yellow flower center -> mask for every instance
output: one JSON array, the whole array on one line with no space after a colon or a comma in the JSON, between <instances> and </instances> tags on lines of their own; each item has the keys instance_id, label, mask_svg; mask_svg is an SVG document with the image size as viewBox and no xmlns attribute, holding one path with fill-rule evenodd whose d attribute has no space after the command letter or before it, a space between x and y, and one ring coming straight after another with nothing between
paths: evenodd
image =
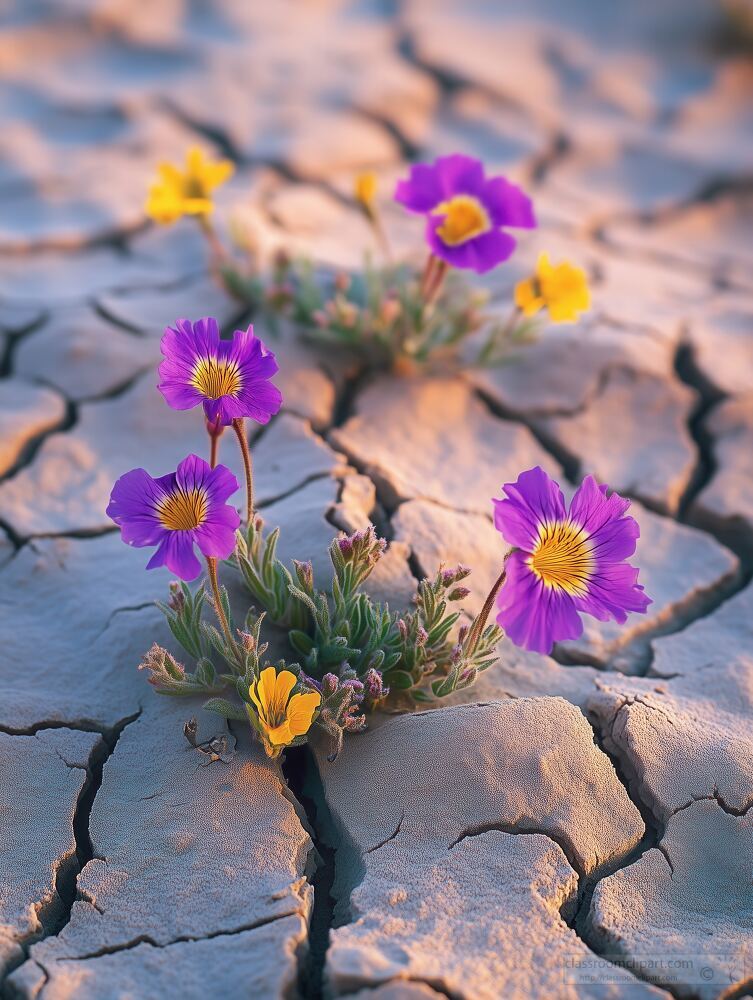
<instances>
[{"instance_id":1,"label":"yellow flower center","mask_svg":"<svg viewBox=\"0 0 753 1000\"><path fill-rule=\"evenodd\" d=\"M190 174L185 175L182 181L182 194L187 199L204 199L209 197L211 192L208 189L202 176L188 173Z\"/></svg>"},{"instance_id":2,"label":"yellow flower center","mask_svg":"<svg viewBox=\"0 0 753 1000\"><path fill-rule=\"evenodd\" d=\"M545 586L563 591L572 596L584 596L587 592L587 587L593 566L592 550L589 544L589 535L580 527L569 522L555 522L541 526L535 548L528 561L530 568L543 582Z\"/></svg>"},{"instance_id":3,"label":"yellow flower center","mask_svg":"<svg viewBox=\"0 0 753 1000\"><path fill-rule=\"evenodd\" d=\"M242 386L242 378L240 370L236 362L208 357L199 359L195 365L191 379L191 384L208 399L217 399L224 395L237 396Z\"/></svg>"},{"instance_id":4,"label":"yellow flower center","mask_svg":"<svg viewBox=\"0 0 753 1000\"><path fill-rule=\"evenodd\" d=\"M208 500L205 490L195 488L190 490L178 489L161 500L157 507L157 514L162 524L170 530L189 530L199 527L206 518L208 510Z\"/></svg>"},{"instance_id":5,"label":"yellow flower center","mask_svg":"<svg viewBox=\"0 0 753 1000\"><path fill-rule=\"evenodd\" d=\"M435 206L434 214L445 215L444 222L438 227L437 233L444 243L449 246L457 246L492 229L490 218L484 207L477 198L470 195L459 194Z\"/></svg>"}]
</instances>

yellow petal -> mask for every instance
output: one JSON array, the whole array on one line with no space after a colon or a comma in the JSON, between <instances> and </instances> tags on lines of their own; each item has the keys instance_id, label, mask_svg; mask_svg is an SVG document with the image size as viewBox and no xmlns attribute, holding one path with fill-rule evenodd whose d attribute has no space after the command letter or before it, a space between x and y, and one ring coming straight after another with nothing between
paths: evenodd
<instances>
[{"instance_id":1,"label":"yellow petal","mask_svg":"<svg viewBox=\"0 0 753 1000\"><path fill-rule=\"evenodd\" d=\"M536 269L536 276L541 280L549 276L552 272L553 268L550 262L548 252L541 252L538 257Z\"/></svg>"},{"instance_id":2,"label":"yellow petal","mask_svg":"<svg viewBox=\"0 0 753 1000\"><path fill-rule=\"evenodd\" d=\"M184 177L184 173L174 164L167 162L163 162L158 165L157 171L160 181L167 186L179 190L182 185Z\"/></svg>"},{"instance_id":3,"label":"yellow petal","mask_svg":"<svg viewBox=\"0 0 753 1000\"><path fill-rule=\"evenodd\" d=\"M222 184L231 177L235 169L234 164L228 160L223 160L215 163L207 164L204 171L204 182L208 189L212 190Z\"/></svg>"},{"instance_id":4,"label":"yellow petal","mask_svg":"<svg viewBox=\"0 0 753 1000\"><path fill-rule=\"evenodd\" d=\"M257 714L262 722L265 714L265 709L257 693L258 682L254 682L249 687L249 695L257 710Z\"/></svg>"},{"instance_id":5,"label":"yellow petal","mask_svg":"<svg viewBox=\"0 0 753 1000\"><path fill-rule=\"evenodd\" d=\"M176 221L183 214L182 203L172 192L159 185L154 185L150 190L145 207L145 211L148 217L161 224L168 224Z\"/></svg>"},{"instance_id":6,"label":"yellow petal","mask_svg":"<svg viewBox=\"0 0 753 1000\"><path fill-rule=\"evenodd\" d=\"M528 279L518 283L515 287L514 301L517 307L522 311L525 316L533 316L543 307L544 301L541 297L536 295L533 282L532 280Z\"/></svg>"},{"instance_id":7,"label":"yellow petal","mask_svg":"<svg viewBox=\"0 0 753 1000\"><path fill-rule=\"evenodd\" d=\"M274 666L270 666L261 671L256 687L257 704L264 715L270 715L275 699L277 676L276 670Z\"/></svg>"},{"instance_id":8,"label":"yellow petal","mask_svg":"<svg viewBox=\"0 0 753 1000\"><path fill-rule=\"evenodd\" d=\"M184 213L190 215L201 215L210 214L213 210L214 206L212 200L208 198L193 197L184 199L183 206Z\"/></svg>"},{"instance_id":9,"label":"yellow petal","mask_svg":"<svg viewBox=\"0 0 753 1000\"><path fill-rule=\"evenodd\" d=\"M204 167L205 159L204 154L201 148L197 146L189 147L186 156L186 166L189 174L196 176L201 174Z\"/></svg>"},{"instance_id":10,"label":"yellow petal","mask_svg":"<svg viewBox=\"0 0 753 1000\"><path fill-rule=\"evenodd\" d=\"M356 199L365 206L370 206L376 197L378 182L376 175L370 171L357 175L354 186L354 191Z\"/></svg>"},{"instance_id":11,"label":"yellow petal","mask_svg":"<svg viewBox=\"0 0 753 1000\"><path fill-rule=\"evenodd\" d=\"M264 728L269 742L274 746L281 746L289 744L294 737L289 724L288 720L286 720L278 726L271 728L265 725Z\"/></svg>"},{"instance_id":12,"label":"yellow petal","mask_svg":"<svg viewBox=\"0 0 753 1000\"><path fill-rule=\"evenodd\" d=\"M294 736L302 735L307 732L311 725L314 712L321 702L321 695L317 692L309 692L295 694L290 700L287 713L287 721Z\"/></svg>"},{"instance_id":13,"label":"yellow petal","mask_svg":"<svg viewBox=\"0 0 753 1000\"><path fill-rule=\"evenodd\" d=\"M276 677L275 693L273 710L277 719L286 717L286 709L288 702L289 696L297 681L297 676L288 670L282 670Z\"/></svg>"}]
</instances>

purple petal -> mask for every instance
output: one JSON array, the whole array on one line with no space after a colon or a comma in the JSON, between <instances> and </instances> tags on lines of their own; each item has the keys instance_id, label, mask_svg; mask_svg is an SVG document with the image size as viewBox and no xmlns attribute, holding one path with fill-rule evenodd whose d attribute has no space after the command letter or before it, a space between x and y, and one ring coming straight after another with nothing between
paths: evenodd
<instances>
[{"instance_id":1,"label":"purple petal","mask_svg":"<svg viewBox=\"0 0 753 1000\"><path fill-rule=\"evenodd\" d=\"M159 481L155 480L143 469L134 469L120 477L114 485L106 512L108 517L120 526L123 541L130 545L141 547L156 544L163 536L166 530L157 517L156 505L164 495L164 491Z\"/></svg>"},{"instance_id":2,"label":"purple petal","mask_svg":"<svg viewBox=\"0 0 753 1000\"><path fill-rule=\"evenodd\" d=\"M495 177L486 182L482 199L495 224L499 226L510 226L516 228L532 229L536 227L536 220L534 215L532 201L519 187L513 184L503 177Z\"/></svg>"},{"instance_id":3,"label":"purple petal","mask_svg":"<svg viewBox=\"0 0 753 1000\"><path fill-rule=\"evenodd\" d=\"M598 485L592 476L587 476L574 495L570 505L569 518L571 522L582 527L590 537L592 550L599 564L626 559L634 553L640 533L639 525L634 518L623 516L630 505L630 501L614 493L607 497L607 487Z\"/></svg>"},{"instance_id":4,"label":"purple petal","mask_svg":"<svg viewBox=\"0 0 753 1000\"><path fill-rule=\"evenodd\" d=\"M164 359L160 364L158 370L160 378L158 388L172 408L182 410L194 407L203 399L202 394L190 383L197 359L201 356L198 352L191 324L186 320L179 320L176 328L166 327L161 342L161 349Z\"/></svg>"},{"instance_id":5,"label":"purple petal","mask_svg":"<svg viewBox=\"0 0 753 1000\"><path fill-rule=\"evenodd\" d=\"M238 399L242 406L244 414L250 417L259 423L264 424L268 423L271 417L279 412L283 401L282 393L273 383L262 381L257 381L243 387L240 393Z\"/></svg>"},{"instance_id":6,"label":"purple petal","mask_svg":"<svg viewBox=\"0 0 753 1000\"><path fill-rule=\"evenodd\" d=\"M494 499L494 524L508 543L531 552L538 537L541 524L564 521L566 514L564 498L559 486L538 466L521 474L515 483L503 485L503 492L507 495L507 499Z\"/></svg>"},{"instance_id":7,"label":"purple petal","mask_svg":"<svg viewBox=\"0 0 753 1000\"><path fill-rule=\"evenodd\" d=\"M516 245L514 237L501 230L492 230L456 246L449 246L443 242L437 231L444 221L443 216L430 216L427 223L426 238L434 254L456 268L473 270L478 273L485 273L511 256Z\"/></svg>"},{"instance_id":8,"label":"purple petal","mask_svg":"<svg viewBox=\"0 0 753 1000\"><path fill-rule=\"evenodd\" d=\"M214 513L211 518L200 527L194 530L194 536L199 548L205 556L221 559L226 559L230 557L235 549L236 542L235 533L240 524L240 518L236 510L228 506L224 506Z\"/></svg>"},{"instance_id":9,"label":"purple petal","mask_svg":"<svg viewBox=\"0 0 753 1000\"><path fill-rule=\"evenodd\" d=\"M236 362L241 367L245 381L252 379L268 379L272 377L280 370L274 353L268 349L260 338L256 337L253 331L253 326L249 326L246 331L236 330L233 335L232 342L222 342L228 345L227 354L228 359Z\"/></svg>"},{"instance_id":10,"label":"purple petal","mask_svg":"<svg viewBox=\"0 0 753 1000\"><path fill-rule=\"evenodd\" d=\"M446 200L456 194L469 194L479 196L483 192L485 181L483 164L480 160L461 154L455 154L438 158L434 164L442 194L442 200Z\"/></svg>"},{"instance_id":11,"label":"purple petal","mask_svg":"<svg viewBox=\"0 0 753 1000\"><path fill-rule=\"evenodd\" d=\"M573 599L578 610L589 614L601 621L614 620L620 624L625 623L628 612L644 613L652 602L637 582L639 570L627 563L609 563L597 568L588 584L588 593L582 597Z\"/></svg>"},{"instance_id":12,"label":"purple petal","mask_svg":"<svg viewBox=\"0 0 753 1000\"><path fill-rule=\"evenodd\" d=\"M194 540L194 531L168 531L147 565L147 569L157 568L164 565L175 575L181 579L188 581L195 579L201 572L202 567L193 550Z\"/></svg>"},{"instance_id":13,"label":"purple petal","mask_svg":"<svg viewBox=\"0 0 753 1000\"><path fill-rule=\"evenodd\" d=\"M220 342L220 336L217 320L212 317L205 317L193 323L192 331L195 349L199 357L215 356ZM190 328L191 324L183 320L186 329Z\"/></svg>"},{"instance_id":14,"label":"purple petal","mask_svg":"<svg viewBox=\"0 0 753 1000\"><path fill-rule=\"evenodd\" d=\"M180 410L192 408L203 400L203 395L191 382L196 364L200 358L217 357L220 348L219 329L215 319L207 317L192 323L185 319L178 320L175 327L166 327L161 342L161 350L164 358L159 367L160 381L158 387L171 408Z\"/></svg>"},{"instance_id":15,"label":"purple petal","mask_svg":"<svg viewBox=\"0 0 753 1000\"><path fill-rule=\"evenodd\" d=\"M194 454L190 454L180 462L176 471L176 482L179 487L188 491L202 488L211 474L211 468L205 460Z\"/></svg>"},{"instance_id":16,"label":"purple petal","mask_svg":"<svg viewBox=\"0 0 753 1000\"><path fill-rule=\"evenodd\" d=\"M206 484L207 489L211 502L215 503L225 503L229 497L239 490L239 483L235 475L225 466L221 464L215 467L211 472Z\"/></svg>"},{"instance_id":17,"label":"purple petal","mask_svg":"<svg viewBox=\"0 0 753 1000\"><path fill-rule=\"evenodd\" d=\"M583 626L572 597L561 591L547 586L535 575L527 564L525 552L516 551L511 554L507 561L507 578L497 597L498 611L496 619L510 640L517 645L528 650L545 654L550 653L555 642L577 638L582 634Z\"/></svg>"},{"instance_id":18,"label":"purple petal","mask_svg":"<svg viewBox=\"0 0 753 1000\"><path fill-rule=\"evenodd\" d=\"M411 167L409 178L398 182L395 190L394 199L410 211L423 214L427 213L443 200L443 190L440 183L440 179L434 165L416 164Z\"/></svg>"}]
</instances>

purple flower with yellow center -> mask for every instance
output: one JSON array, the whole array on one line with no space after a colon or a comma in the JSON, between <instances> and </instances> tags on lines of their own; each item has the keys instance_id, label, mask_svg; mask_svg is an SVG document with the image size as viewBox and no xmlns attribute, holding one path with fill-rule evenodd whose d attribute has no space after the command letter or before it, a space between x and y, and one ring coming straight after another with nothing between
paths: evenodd
<instances>
[{"instance_id":1,"label":"purple flower with yellow center","mask_svg":"<svg viewBox=\"0 0 753 1000\"><path fill-rule=\"evenodd\" d=\"M531 200L522 190L502 176L487 178L481 161L459 154L439 158L432 164L419 164L412 166L408 180L398 182L394 198L409 210L427 216L426 239L434 255L454 267L484 273L510 257L517 241L501 227L532 229L536 226Z\"/></svg>"},{"instance_id":2,"label":"purple flower with yellow center","mask_svg":"<svg viewBox=\"0 0 753 1000\"><path fill-rule=\"evenodd\" d=\"M514 548L506 559L506 578L497 596L497 621L515 644L539 653L549 653L555 642L580 637L584 627L579 613L586 613L601 621L625 622L628 612L644 613L651 602L637 582L638 569L625 562L634 552L640 532L636 519L625 515L630 502L588 476L574 494L568 510L561 489L539 466L521 474L516 483L504 485L505 499L495 499L494 525Z\"/></svg>"},{"instance_id":3,"label":"purple flower with yellow center","mask_svg":"<svg viewBox=\"0 0 753 1000\"><path fill-rule=\"evenodd\" d=\"M225 559L231 555L235 547L235 532L240 523L238 512L225 501L239 488L238 481L226 466L219 465L214 468L196 455L190 455L178 465L176 472L154 479L142 468L131 470L118 479L112 491L106 514L120 527L123 541L135 547L158 546L146 569L164 566L181 579L194 580L201 571L201 565L194 551L195 545L207 559Z\"/></svg>"},{"instance_id":4,"label":"purple flower with yellow center","mask_svg":"<svg viewBox=\"0 0 753 1000\"><path fill-rule=\"evenodd\" d=\"M275 357L254 334L252 325L245 331L235 330L232 340L221 340L217 321L209 316L194 323L180 318L174 327L167 327L160 344L164 359L159 368L160 381L159 388L169 405L178 410L191 409L202 402L208 423L226 426L237 420L249 417L264 425L281 409L282 393L270 380L279 369Z\"/></svg>"}]
</instances>

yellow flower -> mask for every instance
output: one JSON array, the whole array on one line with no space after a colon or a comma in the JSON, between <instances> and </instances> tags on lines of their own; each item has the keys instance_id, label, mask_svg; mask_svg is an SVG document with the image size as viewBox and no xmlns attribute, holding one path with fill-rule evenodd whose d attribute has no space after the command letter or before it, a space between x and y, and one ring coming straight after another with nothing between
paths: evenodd
<instances>
[{"instance_id":1,"label":"yellow flower","mask_svg":"<svg viewBox=\"0 0 753 1000\"><path fill-rule=\"evenodd\" d=\"M548 253L541 253L538 260L535 275L517 284L515 288L515 303L526 317L533 316L543 308L547 308L553 323L573 322L590 307L590 296L586 274L584 270L566 261L555 265L550 264Z\"/></svg>"},{"instance_id":2,"label":"yellow flower","mask_svg":"<svg viewBox=\"0 0 753 1000\"><path fill-rule=\"evenodd\" d=\"M311 726L314 713L321 701L321 695L317 692L309 692L290 695L297 682L296 674L284 669L278 674L274 666L270 666L261 671L260 678L249 686L249 695L257 710L258 719L265 738L265 748L269 756L276 756L283 747L291 743L295 737L305 734Z\"/></svg>"},{"instance_id":3,"label":"yellow flower","mask_svg":"<svg viewBox=\"0 0 753 1000\"><path fill-rule=\"evenodd\" d=\"M357 201L368 210L372 207L377 194L378 180L375 174L371 172L365 172L357 175L354 186L354 193Z\"/></svg>"},{"instance_id":4,"label":"yellow flower","mask_svg":"<svg viewBox=\"0 0 753 1000\"><path fill-rule=\"evenodd\" d=\"M171 224L184 215L208 215L213 209L212 192L232 175L234 168L232 162L225 160L213 162L205 158L203 151L195 146L187 152L185 170L171 163L161 163L158 167L158 178L150 187L145 209L148 216L160 224Z\"/></svg>"}]
</instances>

